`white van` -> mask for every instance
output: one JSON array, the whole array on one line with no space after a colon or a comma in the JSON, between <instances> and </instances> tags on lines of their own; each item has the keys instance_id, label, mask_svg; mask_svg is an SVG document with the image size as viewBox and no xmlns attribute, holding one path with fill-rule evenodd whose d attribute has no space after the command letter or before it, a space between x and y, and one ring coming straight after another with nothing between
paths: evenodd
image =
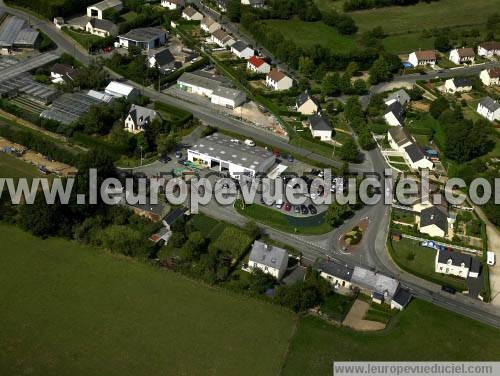
<instances>
[{"instance_id":1,"label":"white van","mask_svg":"<svg viewBox=\"0 0 500 376\"><path fill-rule=\"evenodd\" d=\"M491 251L487 251L487 265L489 265L491 266L495 264L495 253Z\"/></svg>"},{"instance_id":2,"label":"white van","mask_svg":"<svg viewBox=\"0 0 500 376\"><path fill-rule=\"evenodd\" d=\"M254 147L256 145L254 141L250 139L247 139L243 142L248 146Z\"/></svg>"}]
</instances>

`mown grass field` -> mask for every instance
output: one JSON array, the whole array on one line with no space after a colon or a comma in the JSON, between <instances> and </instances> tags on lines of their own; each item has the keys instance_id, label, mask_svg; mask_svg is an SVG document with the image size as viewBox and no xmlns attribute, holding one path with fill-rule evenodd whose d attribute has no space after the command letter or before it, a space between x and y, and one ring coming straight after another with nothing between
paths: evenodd
<instances>
[{"instance_id":1,"label":"mown grass field","mask_svg":"<svg viewBox=\"0 0 500 376\"><path fill-rule=\"evenodd\" d=\"M427 3L423 2L415 5L402 7L394 6L350 12L348 13L355 21L359 28L359 32L370 30L381 25L388 36L382 42L387 51L394 53L404 53L419 48L433 48L434 38L424 38L421 34L422 30L427 29L447 27L463 30L473 28L483 31L488 17L498 6L498 0L461 0L458 5L457 0L441 0L437 2ZM286 21L282 20L271 20L266 22L283 33L287 37L302 46L306 47L316 43L340 52L362 47L358 46L356 36L343 36L321 22L308 23L297 20ZM314 0L321 11L332 9L342 12L342 1L326 0Z\"/></svg>"},{"instance_id":2,"label":"mown grass field","mask_svg":"<svg viewBox=\"0 0 500 376\"><path fill-rule=\"evenodd\" d=\"M284 360L285 353L296 322L295 316L279 307L207 286L170 272L160 271L141 263L60 239L39 240L11 226L0 225L0 265L4 266L0 275L2 308L0 312L0 373L6 375L20 374L41 375L176 375L277 375Z\"/></svg>"},{"instance_id":3,"label":"mown grass field","mask_svg":"<svg viewBox=\"0 0 500 376\"><path fill-rule=\"evenodd\" d=\"M405 33L409 31L416 32L420 32L424 29L428 29L440 27L473 26L479 28L483 28L489 15L498 7L498 0L461 0L458 2L455 0L438 0L440 1L428 3L422 2L412 6L400 7L389 7L351 12L349 13L355 20L361 31L370 30L378 26L382 26L387 33L392 34Z\"/></svg>"},{"instance_id":4,"label":"mown grass field","mask_svg":"<svg viewBox=\"0 0 500 376\"><path fill-rule=\"evenodd\" d=\"M0 152L0 178L12 178L16 179L23 178L33 178L42 176L35 167L13 156Z\"/></svg>"},{"instance_id":5,"label":"mown grass field","mask_svg":"<svg viewBox=\"0 0 500 376\"><path fill-rule=\"evenodd\" d=\"M429 303L414 299L406 309L393 318L388 328L379 332L357 332L344 327L337 327L310 316L303 318L299 323L298 328L290 347L289 354L282 375L286 376L299 375L332 375L332 361L376 360L381 361L399 360L404 361L459 361L500 361L500 330L452 313Z\"/></svg>"}]
</instances>

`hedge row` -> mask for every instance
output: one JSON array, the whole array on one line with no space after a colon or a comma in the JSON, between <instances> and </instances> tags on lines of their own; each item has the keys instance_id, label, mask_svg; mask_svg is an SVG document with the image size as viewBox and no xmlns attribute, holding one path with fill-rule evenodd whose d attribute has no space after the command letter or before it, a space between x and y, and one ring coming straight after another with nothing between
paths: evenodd
<instances>
[{"instance_id":1,"label":"hedge row","mask_svg":"<svg viewBox=\"0 0 500 376\"><path fill-rule=\"evenodd\" d=\"M79 163L80 155L78 152L72 151L65 147L61 146L59 142L50 140L47 137L40 134L35 134L29 130L20 129L6 124L0 124L0 136L5 138L11 141L22 145L37 152L42 154L47 157L69 165L75 166Z\"/></svg>"}]
</instances>

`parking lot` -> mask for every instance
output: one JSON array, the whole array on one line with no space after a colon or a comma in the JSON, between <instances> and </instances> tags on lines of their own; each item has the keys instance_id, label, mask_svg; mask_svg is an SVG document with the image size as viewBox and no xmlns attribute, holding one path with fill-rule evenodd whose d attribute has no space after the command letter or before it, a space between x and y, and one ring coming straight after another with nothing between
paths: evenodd
<instances>
[{"instance_id":1,"label":"parking lot","mask_svg":"<svg viewBox=\"0 0 500 376\"><path fill-rule=\"evenodd\" d=\"M291 185L291 179L295 177L304 177L308 182L309 187L313 179L322 176L320 169L315 169L308 165L300 161L293 161L291 162L284 158L277 158L277 162L270 171L281 165L281 170L286 167L279 177L272 179L270 187L263 187L262 182L259 183L256 193L254 203L281 212L291 217L303 218L308 217L313 217L324 212L328 209L328 205L315 205L311 199L317 197L321 192L312 192L312 198L308 187L304 204L300 205L291 205L285 198L265 199L264 197L273 197L276 192L276 184L282 184L282 191L284 196L287 185ZM217 181L223 177L228 177L217 171L207 168L201 169L197 168L190 163L186 162L187 150L184 148L172 153L149 165L131 169L128 171L148 177L165 177L166 179L188 173L188 177L193 172L198 178L207 178L214 186ZM337 185L343 188L343 184L338 180L332 185L337 187ZM249 182L246 187L250 188L251 183Z\"/></svg>"}]
</instances>

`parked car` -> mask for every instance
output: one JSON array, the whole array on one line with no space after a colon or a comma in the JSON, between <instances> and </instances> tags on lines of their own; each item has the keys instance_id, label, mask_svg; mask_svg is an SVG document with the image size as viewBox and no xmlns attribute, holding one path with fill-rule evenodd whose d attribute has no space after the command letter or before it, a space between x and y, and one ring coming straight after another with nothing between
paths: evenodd
<instances>
[{"instance_id":1,"label":"parked car","mask_svg":"<svg viewBox=\"0 0 500 376\"><path fill-rule=\"evenodd\" d=\"M241 141L238 139L231 139L230 141L233 143L237 144L241 144Z\"/></svg>"},{"instance_id":2,"label":"parked car","mask_svg":"<svg viewBox=\"0 0 500 376\"><path fill-rule=\"evenodd\" d=\"M285 202L284 206L284 210L288 212L291 210L291 204L289 202Z\"/></svg>"},{"instance_id":3,"label":"parked car","mask_svg":"<svg viewBox=\"0 0 500 376\"><path fill-rule=\"evenodd\" d=\"M293 155L289 154L291 155L288 155L288 159L287 157L288 162L294 162L294 158Z\"/></svg>"},{"instance_id":4,"label":"parked car","mask_svg":"<svg viewBox=\"0 0 500 376\"><path fill-rule=\"evenodd\" d=\"M254 143L256 142L250 139L247 139L244 141L245 145L253 147L257 144Z\"/></svg>"},{"instance_id":5,"label":"parked car","mask_svg":"<svg viewBox=\"0 0 500 376\"><path fill-rule=\"evenodd\" d=\"M161 156L159 160L160 162L165 164L171 161L172 160L168 155L165 155Z\"/></svg>"},{"instance_id":6,"label":"parked car","mask_svg":"<svg viewBox=\"0 0 500 376\"><path fill-rule=\"evenodd\" d=\"M315 206L311 204L309 204L308 207L310 213L313 214L317 214L317 210Z\"/></svg>"},{"instance_id":7,"label":"parked car","mask_svg":"<svg viewBox=\"0 0 500 376\"><path fill-rule=\"evenodd\" d=\"M300 209L302 214L306 215L309 214L309 211L306 205L305 204L301 204L303 205L300 205Z\"/></svg>"},{"instance_id":8,"label":"parked car","mask_svg":"<svg viewBox=\"0 0 500 376\"><path fill-rule=\"evenodd\" d=\"M268 206L272 206L274 202L275 201L269 198L266 199L264 198L262 199L264 204Z\"/></svg>"},{"instance_id":9,"label":"parked car","mask_svg":"<svg viewBox=\"0 0 500 376\"><path fill-rule=\"evenodd\" d=\"M457 291L453 288L448 286L443 286L441 287L442 291L444 291L451 294L455 294L456 292Z\"/></svg>"},{"instance_id":10,"label":"parked car","mask_svg":"<svg viewBox=\"0 0 500 376\"><path fill-rule=\"evenodd\" d=\"M283 201L282 199L278 199L276 202L276 208L281 209L283 206Z\"/></svg>"},{"instance_id":11,"label":"parked car","mask_svg":"<svg viewBox=\"0 0 500 376\"><path fill-rule=\"evenodd\" d=\"M178 159L182 157L182 151L176 151L175 155Z\"/></svg>"},{"instance_id":12,"label":"parked car","mask_svg":"<svg viewBox=\"0 0 500 376\"><path fill-rule=\"evenodd\" d=\"M294 205L294 213L298 214L299 213L301 212L301 209L299 205Z\"/></svg>"}]
</instances>

